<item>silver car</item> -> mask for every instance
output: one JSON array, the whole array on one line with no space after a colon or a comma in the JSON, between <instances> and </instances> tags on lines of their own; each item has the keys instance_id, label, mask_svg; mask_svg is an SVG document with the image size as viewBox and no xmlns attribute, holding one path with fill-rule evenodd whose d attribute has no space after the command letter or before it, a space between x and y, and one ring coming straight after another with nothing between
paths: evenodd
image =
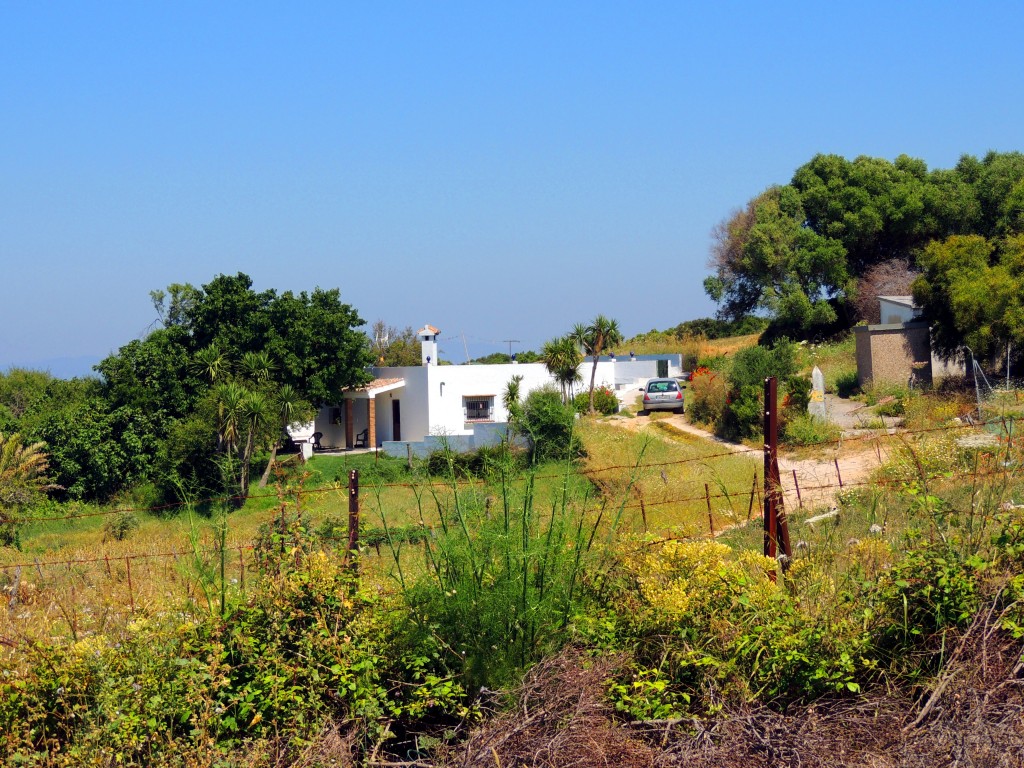
<instances>
[{"instance_id":1,"label":"silver car","mask_svg":"<svg viewBox=\"0 0 1024 768\"><path fill-rule=\"evenodd\" d=\"M643 394L643 401L641 415L653 410L670 410L680 413L685 412L684 397L681 384L675 378L655 378L649 380L645 386L640 389Z\"/></svg>"}]
</instances>

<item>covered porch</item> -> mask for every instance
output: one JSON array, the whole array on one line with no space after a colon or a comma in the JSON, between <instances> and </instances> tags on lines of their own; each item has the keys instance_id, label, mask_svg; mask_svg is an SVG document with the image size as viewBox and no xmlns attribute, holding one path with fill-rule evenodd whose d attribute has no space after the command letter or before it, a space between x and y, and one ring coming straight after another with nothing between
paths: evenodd
<instances>
[{"instance_id":1,"label":"covered porch","mask_svg":"<svg viewBox=\"0 0 1024 768\"><path fill-rule=\"evenodd\" d=\"M290 427L289 431L297 442L307 442L312 446L308 451L320 453L337 451L374 450L385 440L397 439L395 435L400 435L401 418L399 400L394 396L404 390L405 382L403 378L378 378L362 387L346 391L340 404L321 406L312 423L299 428Z\"/></svg>"},{"instance_id":2,"label":"covered porch","mask_svg":"<svg viewBox=\"0 0 1024 768\"><path fill-rule=\"evenodd\" d=\"M345 392L343 401L344 445L348 451L363 447L374 451L385 440L400 439L400 401L393 396L405 387L404 378L378 378L364 386ZM382 395L389 395L386 399Z\"/></svg>"}]
</instances>

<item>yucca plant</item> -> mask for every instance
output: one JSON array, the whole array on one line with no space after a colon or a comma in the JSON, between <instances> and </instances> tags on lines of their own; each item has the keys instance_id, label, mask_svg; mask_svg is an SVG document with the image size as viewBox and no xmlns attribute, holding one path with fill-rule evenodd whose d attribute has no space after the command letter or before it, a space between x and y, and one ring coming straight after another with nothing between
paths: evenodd
<instances>
[{"instance_id":1,"label":"yucca plant","mask_svg":"<svg viewBox=\"0 0 1024 768\"><path fill-rule=\"evenodd\" d=\"M6 437L0 432L0 546L13 546L17 544L17 527L12 517L22 508L41 496L48 490L57 488L47 476L48 458L43 450L44 444L40 442L25 445L19 432Z\"/></svg>"}]
</instances>

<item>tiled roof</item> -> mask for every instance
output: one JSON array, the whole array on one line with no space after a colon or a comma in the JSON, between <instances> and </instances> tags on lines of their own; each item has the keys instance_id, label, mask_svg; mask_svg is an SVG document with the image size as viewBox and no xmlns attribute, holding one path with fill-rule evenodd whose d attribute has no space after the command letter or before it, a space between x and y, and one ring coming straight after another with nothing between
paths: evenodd
<instances>
[{"instance_id":1,"label":"tiled roof","mask_svg":"<svg viewBox=\"0 0 1024 768\"><path fill-rule=\"evenodd\" d=\"M417 332L417 335L438 335L441 331L437 328L428 324L426 325Z\"/></svg>"},{"instance_id":2,"label":"tiled roof","mask_svg":"<svg viewBox=\"0 0 1024 768\"><path fill-rule=\"evenodd\" d=\"M363 386L355 388L355 391L368 391L405 382L403 378L378 378Z\"/></svg>"}]
</instances>

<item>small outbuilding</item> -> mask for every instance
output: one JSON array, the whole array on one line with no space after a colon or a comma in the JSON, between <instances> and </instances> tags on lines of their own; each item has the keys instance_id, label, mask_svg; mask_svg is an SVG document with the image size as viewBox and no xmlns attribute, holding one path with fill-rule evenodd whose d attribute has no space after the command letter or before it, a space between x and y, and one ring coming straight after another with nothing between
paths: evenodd
<instances>
[{"instance_id":1,"label":"small outbuilding","mask_svg":"<svg viewBox=\"0 0 1024 768\"><path fill-rule=\"evenodd\" d=\"M962 365L955 361L945 361L931 354L930 325L922 314L922 309L915 304L911 295L878 296L881 324L854 327L859 382L863 385L891 383L913 387L930 385L934 378L962 373Z\"/></svg>"}]
</instances>

